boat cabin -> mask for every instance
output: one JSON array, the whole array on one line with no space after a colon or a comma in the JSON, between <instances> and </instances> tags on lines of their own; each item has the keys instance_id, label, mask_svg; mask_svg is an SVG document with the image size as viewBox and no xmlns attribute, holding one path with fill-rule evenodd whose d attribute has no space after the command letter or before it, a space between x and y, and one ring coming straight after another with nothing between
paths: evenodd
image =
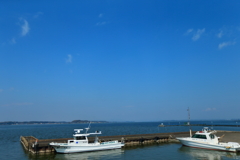
<instances>
[{"instance_id":1,"label":"boat cabin","mask_svg":"<svg viewBox=\"0 0 240 160\"><path fill-rule=\"evenodd\" d=\"M204 139L212 143L213 143L217 144L218 142L218 138L215 134L214 135L215 131L211 131L207 128L209 127L203 127L205 128L201 131L196 132L192 137L193 138L199 139L203 139L204 141Z\"/></svg>"},{"instance_id":2,"label":"boat cabin","mask_svg":"<svg viewBox=\"0 0 240 160\"><path fill-rule=\"evenodd\" d=\"M73 140L68 140L68 144L88 144L88 140L87 136L91 135L95 134L93 135L101 134L101 131L97 131L94 133L87 133L87 132L89 129L90 128L85 128L86 130L86 133L82 133L80 132L84 130L82 129L74 129L75 133L74 131L73 138ZM99 142L98 141L97 135L95 138L95 143Z\"/></svg>"}]
</instances>

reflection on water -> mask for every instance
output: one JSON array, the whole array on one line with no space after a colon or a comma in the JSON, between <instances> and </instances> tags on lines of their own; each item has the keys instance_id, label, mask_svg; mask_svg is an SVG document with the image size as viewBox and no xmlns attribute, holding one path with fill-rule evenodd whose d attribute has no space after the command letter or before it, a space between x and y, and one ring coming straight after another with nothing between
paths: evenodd
<instances>
[{"instance_id":1,"label":"reflection on water","mask_svg":"<svg viewBox=\"0 0 240 160\"><path fill-rule=\"evenodd\" d=\"M181 160L191 160L195 159L200 160L221 160L240 159L240 153L217 151L201 149L182 146L178 143L164 143L166 144L148 145L142 145L129 147L121 149L109 150L104 151L88 152L83 153L61 154L40 154L38 155L28 154L28 159L35 160L93 160L120 160L125 159L123 160L155 159L170 160L174 159Z\"/></svg>"},{"instance_id":2,"label":"reflection on water","mask_svg":"<svg viewBox=\"0 0 240 160\"><path fill-rule=\"evenodd\" d=\"M115 149L113 150L98 151L92 152L77 153L65 154L47 154L31 155L30 154L29 159L34 159L43 160L47 159L60 160L88 160L97 159L95 160L102 159L106 160L115 159L120 159L122 153L123 155L124 151L123 149Z\"/></svg>"},{"instance_id":3,"label":"reflection on water","mask_svg":"<svg viewBox=\"0 0 240 160\"><path fill-rule=\"evenodd\" d=\"M82 153L66 154L56 154L55 158L53 159L61 159L78 160L80 159L83 160L102 159L118 159L121 155L122 154L124 153L124 150L120 149L116 149L114 150L107 150L103 151L89 152Z\"/></svg>"},{"instance_id":4,"label":"reflection on water","mask_svg":"<svg viewBox=\"0 0 240 160\"><path fill-rule=\"evenodd\" d=\"M195 159L210 160L220 160L228 158L233 159L240 159L240 153L229 152L221 151L210 150L194 148L185 146L182 146L182 147L178 149L180 150L178 151L183 152L190 155Z\"/></svg>"}]
</instances>

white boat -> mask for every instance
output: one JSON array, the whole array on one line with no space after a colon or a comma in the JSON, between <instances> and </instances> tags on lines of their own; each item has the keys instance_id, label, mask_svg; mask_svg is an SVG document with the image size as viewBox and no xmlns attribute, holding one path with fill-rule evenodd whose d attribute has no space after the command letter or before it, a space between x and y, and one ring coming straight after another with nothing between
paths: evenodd
<instances>
[{"instance_id":1,"label":"white boat","mask_svg":"<svg viewBox=\"0 0 240 160\"><path fill-rule=\"evenodd\" d=\"M164 127L164 124L162 123L158 126L160 127Z\"/></svg>"},{"instance_id":2,"label":"white boat","mask_svg":"<svg viewBox=\"0 0 240 160\"><path fill-rule=\"evenodd\" d=\"M82 129L74 129L75 133L73 135L73 139L68 141L67 143L60 143L52 142L48 145L53 146L57 153L74 153L81 152L96 151L101 150L118 149L125 145L124 144L123 142L118 142L118 140L111 141L105 142L100 142L98 139L97 135L101 134L101 131L97 131L94 133L87 133L89 129L90 128L85 128L86 130L85 134L80 132L84 130ZM95 140L93 143L89 143L88 138L89 135L96 135Z\"/></svg>"},{"instance_id":3,"label":"white boat","mask_svg":"<svg viewBox=\"0 0 240 160\"><path fill-rule=\"evenodd\" d=\"M223 142L219 142L219 137L218 137L215 135L216 131L211 131L207 128L209 127L203 127L205 128L201 131L197 131L192 137L179 137L177 138L183 145L196 148L208 149L212 150L216 150L227 151L236 152L240 151L240 147L239 143L235 142L229 142L225 143Z\"/></svg>"}]
</instances>

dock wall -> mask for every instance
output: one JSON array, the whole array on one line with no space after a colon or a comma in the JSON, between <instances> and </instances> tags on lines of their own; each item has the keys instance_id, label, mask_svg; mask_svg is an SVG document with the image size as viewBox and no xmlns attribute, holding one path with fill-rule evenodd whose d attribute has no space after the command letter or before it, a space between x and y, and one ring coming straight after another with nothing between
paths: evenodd
<instances>
[{"instance_id":1,"label":"dock wall","mask_svg":"<svg viewBox=\"0 0 240 160\"><path fill-rule=\"evenodd\" d=\"M179 142L176 138L177 137L187 137L189 136L189 132L175 132L171 133L165 133L149 134L129 135L106 136L100 136L98 137L100 142L104 142L114 140L118 140L119 142L123 142L124 140L125 145L124 147L134 146L141 145L146 145L153 144ZM63 143L67 143L68 140L73 138L50 139L43 139L41 140L36 138L32 136L22 136L21 135L20 140L25 150L29 151L29 153L37 154L46 153L54 153L55 149L49 145L49 143L54 142ZM240 132L228 131L218 131L216 136L223 137L220 141L229 141L236 142L240 143ZM94 141L94 137L88 137L90 143ZM194 130L193 133L195 133Z\"/></svg>"}]
</instances>

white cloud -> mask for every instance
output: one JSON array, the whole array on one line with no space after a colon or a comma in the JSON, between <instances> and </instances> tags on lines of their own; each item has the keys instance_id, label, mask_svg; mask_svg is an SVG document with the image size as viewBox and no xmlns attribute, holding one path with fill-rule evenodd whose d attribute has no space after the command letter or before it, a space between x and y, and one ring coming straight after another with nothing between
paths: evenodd
<instances>
[{"instance_id":1,"label":"white cloud","mask_svg":"<svg viewBox=\"0 0 240 160\"><path fill-rule=\"evenodd\" d=\"M96 25L98 26L105 25L107 23L105 22L98 22Z\"/></svg>"},{"instance_id":2,"label":"white cloud","mask_svg":"<svg viewBox=\"0 0 240 160\"><path fill-rule=\"evenodd\" d=\"M223 31L221 29L220 31L217 35L218 38L221 38L223 35Z\"/></svg>"},{"instance_id":3,"label":"white cloud","mask_svg":"<svg viewBox=\"0 0 240 160\"><path fill-rule=\"evenodd\" d=\"M67 58L66 63L72 63L72 55L70 54L68 54L68 60Z\"/></svg>"},{"instance_id":4,"label":"white cloud","mask_svg":"<svg viewBox=\"0 0 240 160\"><path fill-rule=\"evenodd\" d=\"M188 29L186 33L185 34L187 35L191 33L192 31L193 33L193 29Z\"/></svg>"},{"instance_id":5,"label":"white cloud","mask_svg":"<svg viewBox=\"0 0 240 160\"><path fill-rule=\"evenodd\" d=\"M219 49L223 49L221 48L225 47L232 45L235 45L236 42L222 42L224 43L220 43L218 46Z\"/></svg>"},{"instance_id":6,"label":"white cloud","mask_svg":"<svg viewBox=\"0 0 240 160\"><path fill-rule=\"evenodd\" d=\"M12 38L10 42L11 44L15 44L16 43L16 39L14 38Z\"/></svg>"},{"instance_id":7,"label":"white cloud","mask_svg":"<svg viewBox=\"0 0 240 160\"><path fill-rule=\"evenodd\" d=\"M23 23L21 26L22 32L21 30L21 35L24 36L28 33L30 29L29 26L28 21L26 21L26 20L21 18L20 20L24 22Z\"/></svg>"},{"instance_id":8,"label":"white cloud","mask_svg":"<svg viewBox=\"0 0 240 160\"><path fill-rule=\"evenodd\" d=\"M193 35L192 40L194 41L198 40L205 31L205 28L201 29L198 29L196 33Z\"/></svg>"},{"instance_id":9,"label":"white cloud","mask_svg":"<svg viewBox=\"0 0 240 160\"><path fill-rule=\"evenodd\" d=\"M101 15L100 13L98 17L100 18L104 17L103 16L102 12Z\"/></svg>"},{"instance_id":10,"label":"white cloud","mask_svg":"<svg viewBox=\"0 0 240 160\"><path fill-rule=\"evenodd\" d=\"M38 12L32 17L37 18L44 13L42 13L42 12Z\"/></svg>"},{"instance_id":11,"label":"white cloud","mask_svg":"<svg viewBox=\"0 0 240 160\"><path fill-rule=\"evenodd\" d=\"M205 109L205 111L215 111L217 109L215 108L209 108Z\"/></svg>"}]
</instances>

